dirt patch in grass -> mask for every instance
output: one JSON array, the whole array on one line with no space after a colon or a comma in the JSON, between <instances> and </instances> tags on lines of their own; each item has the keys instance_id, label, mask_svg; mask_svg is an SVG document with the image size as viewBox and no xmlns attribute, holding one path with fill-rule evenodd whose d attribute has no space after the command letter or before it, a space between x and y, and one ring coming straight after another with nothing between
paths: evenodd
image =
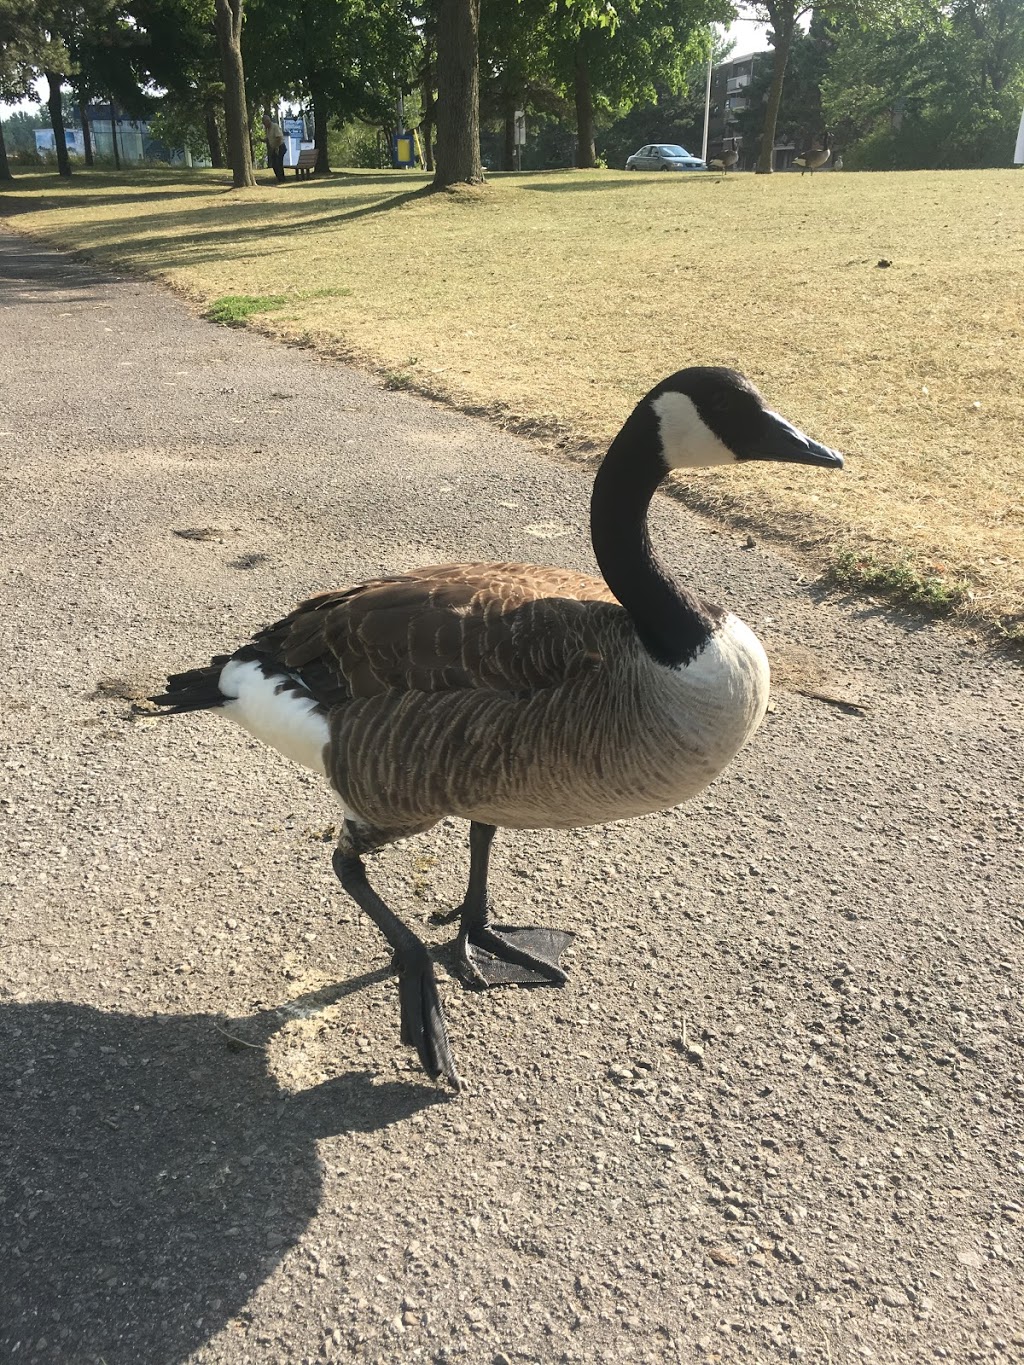
<instances>
[{"instance_id":1,"label":"dirt patch in grass","mask_svg":"<svg viewBox=\"0 0 1024 1365\"><path fill-rule=\"evenodd\" d=\"M249 311L250 326L373 366L392 384L487 412L512 425L569 433L599 451L640 396L665 374L690 363L729 364L747 373L786 415L849 456L847 473L831 479L788 467L699 472L678 490L690 503L812 547L845 580L1020 631L1024 618L1024 385L1024 305L1022 177L1012 171L796 176L662 176L568 172L501 177L472 193L424 197L422 176L366 173L230 193L220 176L80 176L67 188L51 177L18 178L17 226L106 263L136 269L171 283L202 307L225 297L274 300L273 311Z\"/></svg>"}]
</instances>

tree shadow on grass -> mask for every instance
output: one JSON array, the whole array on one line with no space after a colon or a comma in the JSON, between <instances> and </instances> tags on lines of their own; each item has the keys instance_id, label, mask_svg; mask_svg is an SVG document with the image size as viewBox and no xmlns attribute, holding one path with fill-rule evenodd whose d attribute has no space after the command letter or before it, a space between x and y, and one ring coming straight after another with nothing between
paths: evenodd
<instances>
[{"instance_id":1,"label":"tree shadow on grass","mask_svg":"<svg viewBox=\"0 0 1024 1365\"><path fill-rule=\"evenodd\" d=\"M205 189L212 199L230 193L230 187L214 186L207 183L192 189L182 190L151 186L134 188L132 193L102 193L89 190L82 191L74 198L59 198L59 187L54 186L54 193L43 198L27 193L33 187L25 186L26 193L19 195L15 192L3 204L3 216L12 220L23 214L36 213L51 208L65 209L71 207L86 209L113 206L123 206L127 209L150 203L164 203L179 199L193 199Z\"/></svg>"},{"instance_id":2,"label":"tree shadow on grass","mask_svg":"<svg viewBox=\"0 0 1024 1365\"><path fill-rule=\"evenodd\" d=\"M228 172L218 179L207 177L197 179L194 184L182 187L179 175L151 172L146 175L159 177L154 181L102 173L95 178L80 172L68 183L54 175L36 174L22 175L4 188L3 215L12 219L22 214L35 213L49 209L123 207L127 209L150 206L157 207L172 201L203 196L204 213L222 201L234 211L247 206L262 209L272 204L273 200L247 197L247 192L234 190ZM367 192L362 198L383 204L394 198L402 200L430 190L429 181L408 189L407 182L395 180L395 173L367 174L332 173L305 178L287 177L283 185L289 199L295 194L332 185L342 190L365 187ZM262 171L258 175L256 188L281 191L281 185Z\"/></svg>"},{"instance_id":3,"label":"tree shadow on grass","mask_svg":"<svg viewBox=\"0 0 1024 1365\"><path fill-rule=\"evenodd\" d=\"M318 213L311 217L296 205L294 218L279 214L271 221L247 222L226 211L217 228L210 225L210 212L168 214L167 218L153 217L146 221L146 237L122 247L111 247L111 223L79 224L75 227L74 254L93 266L93 253L97 256L96 269L117 273L117 257L128 258L134 270L161 270L219 259L230 253L234 258L266 257L268 235L294 232L297 240L305 232L323 231L372 214L385 213L419 197L420 191L408 191L389 199L371 198L367 202L338 213ZM170 231L157 231L165 220Z\"/></svg>"},{"instance_id":4,"label":"tree shadow on grass","mask_svg":"<svg viewBox=\"0 0 1024 1365\"><path fill-rule=\"evenodd\" d=\"M338 223L389 211L416 200L423 200L431 196L432 190L430 184L377 199L362 206L344 210L340 212L319 215L314 219L309 220L309 225L329 226Z\"/></svg>"},{"instance_id":5,"label":"tree shadow on grass","mask_svg":"<svg viewBox=\"0 0 1024 1365\"><path fill-rule=\"evenodd\" d=\"M657 173L651 173L649 179L639 172L619 180L589 180L581 173L581 178L559 183L528 183L521 186L524 191L557 194L628 189L634 191L645 185L660 185L668 182L668 174L656 178ZM713 173L703 172L672 173L672 182L691 184L716 178Z\"/></svg>"},{"instance_id":6,"label":"tree shadow on grass","mask_svg":"<svg viewBox=\"0 0 1024 1365\"><path fill-rule=\"evenodd\" d=\"M40 296L64 303L98 302L104 299L104 288L114 277L98 268L81 264L73 259L31 239L16 234L0 232L0 309L37 301Z\"/></svg>"},{"instance_id":7,"label":"tree shadow on grass","mask_svg":"<svg viewBox=\"0 0 1024 1365\"><path fill-rule=\"evenodd\" d=\"M376 1132L444 1099L436 1088L414 1082L376 1082L368 1073L352 1071L296 1095L280 1087L267 1064L266 1044L299 1005L232 1021L205 1014L142 1017L57 1002L0 1005L0 1202L4 1210L0 1248L0 1360L39 1358L65 1365L103 1360L107 1365L169 1365L191 1354L236 1315L305 1229L317 1210L322 1185L315 1140L345 1132ZM317 996L318 1006L383 978L386 972L374 971Z\"/></svg>"},{"instance_id":8,"label":"tree shadow on grass","mask_svg":"<svg viewBox=\"0 0 1024 1365\"><path fill-rule=\"evenodd\" d=\"M259 216L256 221L246 221L246 211L265 216L266 201L207 201L196 214L135 213L132 217L133 231L145 232L139 241L110 247L115 227L108 221L78 223L67 237L68 245L78 259L87 259L90 267L117 273L119 260L144 270L149 266L165 269L180 262L193 264L230 254L244 259L243 247L253 246L252 255L266 255L268 234L317 232L365 217L385 213L428 195L429 186L383 196L373 190L340 209L328 204L313 212L312 205L292 200L287 207L272 206L270 218ZM18 238L8 253L13 258L32 254L40 261L37 289L47 288L42 258L70 263L69 256L54 256L55 247L40 247L28 238ZM0 278L5 272L4 253L0 251ZM94 253L100 258L95 267L90 258ZM52 288L65 287L54 278Z\"/></svg>"}]
</instances>

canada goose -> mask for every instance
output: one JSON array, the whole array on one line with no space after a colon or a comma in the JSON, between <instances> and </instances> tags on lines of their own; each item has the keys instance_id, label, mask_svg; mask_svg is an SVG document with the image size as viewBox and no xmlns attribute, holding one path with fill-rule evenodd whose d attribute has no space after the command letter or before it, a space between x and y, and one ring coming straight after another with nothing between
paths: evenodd
<instances>
[{"instance_id":1,"label":"canada goose","mask_svg":"<svg viewBox=\"0 0 1024 1365\"><path fill-rule=\"evenodd\" d=\"M820 169L827 163L831 154L830 149L830 136L826 133L822 140L822 144L820 148L813 147L799 157L794 159L794 164L802 167L802 174Z\"/></svg>"},{"instance_id":2,"label":"canada goose","mask_svg":"<svg viewBox=\"0 0 1024 1365\"><path fill-rule=\"evenodd\" d=\"M645 395L614 440L596 474L591 503L591 540L603 577L520 563L457 564L419 569L313 597L231 654L170 678L155 702L170 713L218 707L256 736L329 780L346 812L332 864L340 882L391 944L399 979L402 1041L416 1048L426 1072L460 1087L427 947L370 888L362 855L454 816L470 820L471 865L466 899L448 918L460 918L456 955L470 984L564 982L559 956L572 934L493 925L487 889L488 856L495 828L573 828L627 818L676 805L704 788L750 738L766 711L770 671L762 646L744 622L673 581L651 550L646 521L653 494L670 470L761 459L841 468L842 456L812 440L771 410L748 380L728 369L695 367L673 374Z\"/></svg>"},{"instance_id":3,"label":"canada goose","mask_svg":"<svg viewBox=\"0 0 1024 1365\"><path fill-rule=\"evenodd\" d=\"M723 151L721 157L712 160L709 164L710 168L717 169L727 172L737 163L739 154L736 148L736 138L729 139L731 146L727 149L723 142Z\"/></svg>"}]
</instances>

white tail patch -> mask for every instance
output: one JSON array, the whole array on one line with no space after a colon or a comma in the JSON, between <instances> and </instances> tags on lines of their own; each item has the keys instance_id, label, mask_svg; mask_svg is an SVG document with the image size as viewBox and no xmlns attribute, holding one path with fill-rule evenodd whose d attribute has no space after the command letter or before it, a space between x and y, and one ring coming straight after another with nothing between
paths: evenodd
<instances>
[{"instance_id":1,"label":"white tail patch","mask_svg":"<svg viewBox=\"0 0 1024 1365\"><path fill-rule=\"evenodd\" d=\"M294 761L326 777L324 750L330 740L326 713L313 698L301 695L291 688L281 689L281 683L287 681L287 674L267 676L257 662L231 660L224 666L219 679L220 689L228 699L223 710L250 733Z\"/></svg>"}]
</instances>

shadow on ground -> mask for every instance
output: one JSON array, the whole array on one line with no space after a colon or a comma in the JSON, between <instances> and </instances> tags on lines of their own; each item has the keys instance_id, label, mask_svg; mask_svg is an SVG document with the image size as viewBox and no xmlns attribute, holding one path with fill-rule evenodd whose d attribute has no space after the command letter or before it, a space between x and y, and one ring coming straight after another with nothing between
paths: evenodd
<instances>
[{"instance_id":1,"label":"shadow on ground","mask_svg":"<svg viewBox=\"0 0 1024 1365\"><path fill-rule=\"evenodd\" d=\"M378 188L347 196L342 207L332 200L305 201L285 196L269 199L232 199L226 195L209 197L193 210L164 212L161 192L141 195L131 218L142 235L129 254L134 264L167 269L181 264L215 260L228 255L243 260L266 255L267 232L307 233L333 229L349 221L385 213L430 196L430 186L408 189L392 185L384 195ZM108 270L124 269L122 246L116 222L101 218L95 221L80 221L57 242L50 244L89 261L96 254ZM52 206L37 200L24 202L23 207L38 212ZM79 202L88 208L103 198L83 195ZM113 203L128 205L136 201L120 196Z\"/></svg>"},{"instance_id":2,"label":"shadow on ground","mask_svg":"<svg viewBox=\"0 0 1024 1365\"><path fill-rule=\"evenodd\" d=\"M84 267L66 255L59 258L56 269L53 250L47 246L29 244L19 237L0 233L0 305L0 309L37 302L39 296L50 297L62 303L104 302L105 288L113 277L94 267Z\"/></svg>"},{"instance_id":3,"label":"shadow on ground","mask_svg":"<svg viewBox=\"0 0 1024 1365\"><path fill-rule=\"evenodd\" d=\"M520 186L524 191L554 194L560 194L628 189L635 193L640 187L670 183L666 175L655 173L635 173L616 180L585 178L586 173L581 172L580 178L553 183L535 182L525 182ZM714 173L706 172L673 173L671 183L694 186L718 178Z\"/></svg>"},{"instance_id":4,"label":"shadow on ground","mask_svg":"<svg viewBox=\"0 0 1024 1365\"><path fill-rule=\"evenodd\" d=\"M0 1247L0 1359L115 1365L171 1365L199 1347L238 1313L316 1214L322 1184L315 1140L347 1132L373 1132L444 1100L435 1088L413 1082L378 1083L367 1073L350 1072L299 1094L282 1089L268 1069L266 1045L289 1016L274 1010L233 1022L205 1014L143 1017L60 1003L0 1005L0 1081L5 1107L0 1122L0 1203L4 1211ZM335 989L332 999L381 978L373 972Z\"/></svg>"}]
</instances>

